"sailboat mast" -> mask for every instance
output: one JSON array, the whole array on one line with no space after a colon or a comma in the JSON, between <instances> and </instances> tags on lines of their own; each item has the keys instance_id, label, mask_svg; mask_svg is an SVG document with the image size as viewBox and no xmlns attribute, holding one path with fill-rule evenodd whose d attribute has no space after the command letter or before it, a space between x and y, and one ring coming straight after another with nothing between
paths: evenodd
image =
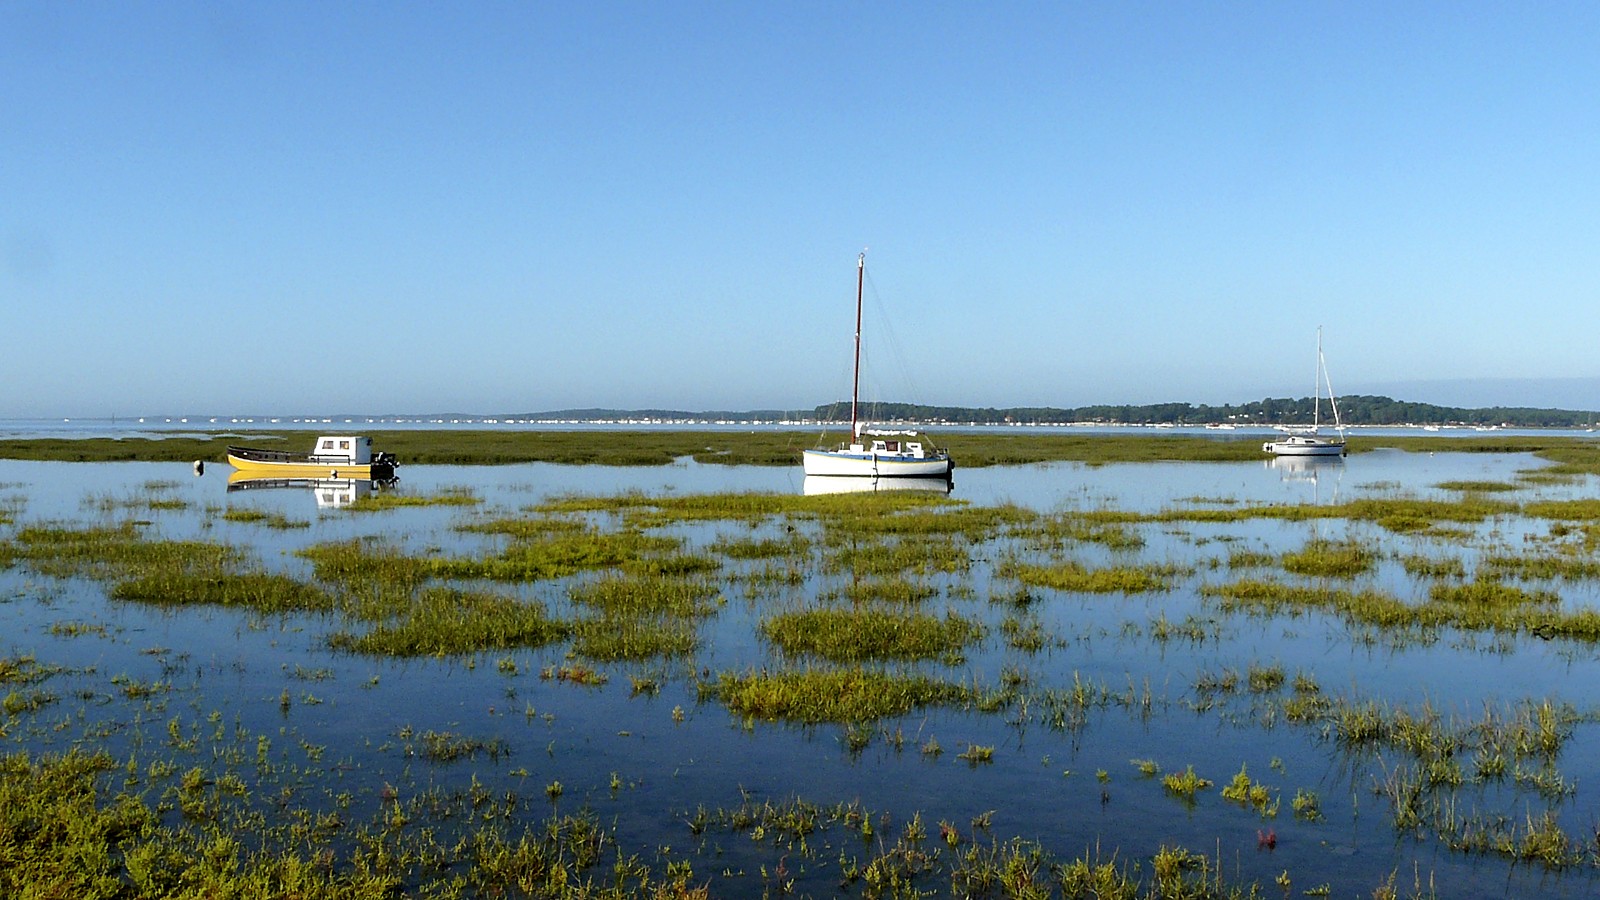
<instances>
[{"instance_id":1,"label":"sailboat mast","mask_svg":"<svg viewBox=\"0 0 1600 900\"><path fill-rule=\"evenodd\" d=\"M864 252L858 256L858 275L855 336L853 384L852 391L852 417L851 440L857 440L857 413L859 394L859 380L862 322L862 292L864 276Z\"/></svg>"},{"instance_id":2,"label":"sailboat mast","mask_svg":"<svg viewBox=\"0 0 1600 900\"><path fill-rule=\"evenodd\" d=\"M1314 382L1314 429L1320 428L1320 398L1323 360L1322 353L1322 326L1318 326L1317 333L1317 367Z\"/></svg>"}]
</instances>

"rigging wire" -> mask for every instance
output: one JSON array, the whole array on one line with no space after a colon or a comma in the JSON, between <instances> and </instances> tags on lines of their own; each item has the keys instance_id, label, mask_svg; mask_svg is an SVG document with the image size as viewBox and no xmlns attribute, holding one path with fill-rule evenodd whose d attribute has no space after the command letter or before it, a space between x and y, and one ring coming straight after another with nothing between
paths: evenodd
<instances>
[{"instance_id":1,"label":"rigging wire","mask_svg":"<svg viewBox=\"0 0 1600 900\"><path fill-rule=\"evenodd\" d=\"M874 335L882 332L884 345L888 352L896 376L904 387L899 400L889 400L881 379L874 380L876 400L872 403L899 402L917 406L926 405L916 386L917 382L912 376L912 371L906 360L871 271L864 273L876 326L867 334ZM863 373L867 371L866 361L870 358L870 341L863 337Z\"/></svg>"}]
</instances>

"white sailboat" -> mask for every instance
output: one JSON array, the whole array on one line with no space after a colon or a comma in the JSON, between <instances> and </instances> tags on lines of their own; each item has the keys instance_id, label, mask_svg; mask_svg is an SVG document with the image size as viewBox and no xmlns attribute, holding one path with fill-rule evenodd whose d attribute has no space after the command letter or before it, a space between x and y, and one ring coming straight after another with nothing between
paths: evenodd
<instances>
[{"instance_id":1,"label":"white sailboat","mask_svg":"<svg viewBox=\"0 0 1600 900\"><path fill-rule=\"evenodd\" d=\"M803 450L803 468L805 476L949 478L953 470L953 462L948 453L935 447L919 431L874 428L858 419L864 256L863 252L858 258L858 275L856 307L855 355L851 408L851 441L833 449Z\"/></svg>"},{"instance_id":2,"label":"white sailboat","mask_svg":"<svg viewBox=\"0 0 1600 900\"><path fill-rule=\"evenodd\" d=\"M1322 350L1322 330L1319 326L1317 342L1317 369L1314 387L1314 418L1311 427L1288 427L1283 429L1286 433L1284 437L1263 443L1263 451L1279 456L1310 457L1342 457L1346 450L1345 434L1338 412L1331 383L1328 377ZM1320 422L1320 398L1325 386L1338 437L1327 436L1322 433Z\"/></svg>"}]
</instances>

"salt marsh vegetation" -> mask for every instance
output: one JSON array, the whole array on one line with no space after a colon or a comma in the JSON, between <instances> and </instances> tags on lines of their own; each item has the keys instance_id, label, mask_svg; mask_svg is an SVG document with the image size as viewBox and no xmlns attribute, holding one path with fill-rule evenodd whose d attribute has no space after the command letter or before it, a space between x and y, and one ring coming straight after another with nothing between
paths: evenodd
<instances>
[{"instance_id":1,"label":"salt marsh vegetation","mask_svg":"<svg viewBox=\"0 0 1600 900\"><path fill-rule=\"evenodd\" d=\"M1234 496L1212 485L1124 506L1111 493L1045 507L914 492L810 496L773 490L544 492L448 472L435 484L399 485L376 507L284 515L285 505L232 497L222 510L188 483L137 473L34 518L31 483L10 483L12 520L0 523L0 613L9 623L0 652L0 832L27 835L0 874L0 893L235 894L280 890L303 896L642 896L983 894L1141 897L1303 895L1457 896L1477 889L1487 860L1509 894L1536 887L1585 896L1600 877L1600 853L1590 821L1600 690L1590 687L1599 632L1596 514L1581 493L1600 466L1584 448L1563 448L1558 482L1495 471L1370 478L1336 496ZM1061 471L1078 479L1115 478L1104 459Z\"/></svg>"}]
</instances>

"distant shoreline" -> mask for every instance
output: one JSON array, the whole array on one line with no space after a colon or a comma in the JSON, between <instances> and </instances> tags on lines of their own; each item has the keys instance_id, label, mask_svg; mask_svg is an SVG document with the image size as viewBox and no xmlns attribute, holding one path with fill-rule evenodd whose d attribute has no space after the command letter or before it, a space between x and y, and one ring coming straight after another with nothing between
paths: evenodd
<instances>
[{"instance_id":1,"label":"distant shoreline","mask_svg":"<svg viewBox=\"0 0 1600 900\"><path fill-rule=\"evenodd\" d=\"M1241 404L1211 405L1178 402L1070 407L964 407L901 403L864 403L860 409L861 419L888 424L912 423L928 426L1013 427L1086 427L1175 426L1195 428L1273 428L1318 423L1331 428L1337 422L1345 427L1590 429L1600 425L1600 411L1504 406L1464 408L1396 400L1385 396L1353 395L1336 399L1336 407L1313 398L1270 398ZM521 427L636 426L705 427L709 426L836 427L850 422L850 402L841 401L808 409L699 410L653 408L577 408L525 413L348 413L313 415L226 415L204 414L0 419L0 425L30 423L38 425L109 424L125 427L304 427L343 424L398 426L517 426Z\"/></svg>"}]
</instances>

